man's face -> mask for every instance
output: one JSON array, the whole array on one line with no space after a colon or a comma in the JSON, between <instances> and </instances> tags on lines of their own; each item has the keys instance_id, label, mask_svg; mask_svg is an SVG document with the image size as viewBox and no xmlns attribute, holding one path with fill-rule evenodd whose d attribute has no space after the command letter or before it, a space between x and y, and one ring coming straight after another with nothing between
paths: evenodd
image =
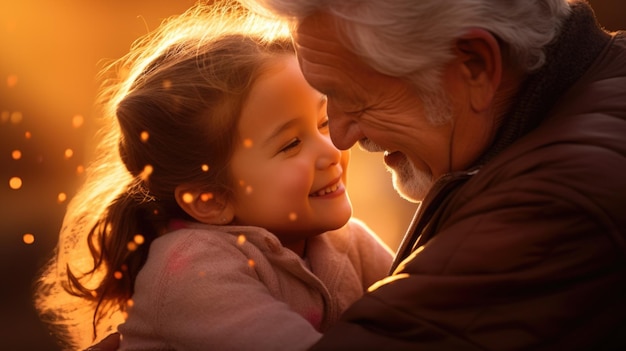
<instances>
[{"instance_id":1,"label":"man's face","mask_svg":"<svg viewBox=\"0 0 626 351\"><path fill-rule=\"evenodd\" d=\"M434 125L428 114L450 114L449 100L442 95L425 99L406 81L379 73L363 62L340 42L330 15L318 12L302 22L295 36L301 70L311 86L327 95L331 139L339 149L348 149L357 142L367 151L385 151L385 164L392 170L395 189L408 200L421 200L435 179L449 171L449 159L451 128L450 124Z\"/></svg>"}]
</instances>

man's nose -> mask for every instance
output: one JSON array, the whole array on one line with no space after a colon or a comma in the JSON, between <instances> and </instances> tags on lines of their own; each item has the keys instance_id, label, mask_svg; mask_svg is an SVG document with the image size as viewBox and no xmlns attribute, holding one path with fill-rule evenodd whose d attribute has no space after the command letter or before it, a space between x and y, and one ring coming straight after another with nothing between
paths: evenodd
<instances>
[{"instance_id":1,"label":"man's nose","mask_svg":"<svg viewBox=\"0 0 626 351\"><path fill-rule=\"evenodd\" d=\"M356 142L364 137L356 120L343 112L332 108L329 106L328 110L329 126L330 134L332 141L337 148L341 150L346 150L351 148Z\"/></svg>"}]
</instances>

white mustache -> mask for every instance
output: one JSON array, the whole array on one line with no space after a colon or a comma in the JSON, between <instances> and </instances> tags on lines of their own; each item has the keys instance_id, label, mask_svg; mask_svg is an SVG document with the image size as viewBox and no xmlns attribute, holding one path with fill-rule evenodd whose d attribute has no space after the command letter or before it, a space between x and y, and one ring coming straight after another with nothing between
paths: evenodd
<instances>
[{"instance_id":1,"label":"white mustache","mask_svg":"<svg viewBox=\"0 0 626 351\"><path fill-rule=\"evenodd\" d=\"M365 138L360 140L359 139L358 143L361 148L362 149L369 152L381 152L386 151L384 148L377 144L371 141L370 139Z\"/></svg>"}]
</instances>

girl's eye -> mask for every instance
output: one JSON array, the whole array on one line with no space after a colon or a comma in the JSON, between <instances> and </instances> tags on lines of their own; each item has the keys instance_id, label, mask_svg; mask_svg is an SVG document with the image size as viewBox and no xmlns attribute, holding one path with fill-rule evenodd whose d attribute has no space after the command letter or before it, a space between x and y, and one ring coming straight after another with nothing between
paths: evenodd
<instances>
[{"instance_id":1,"label":"girl's eye","mask_svg":"<svg viewBox=\"0 0 626 351\"><path fill-rule=\"evenodd\" d=\"M300 139L296 138L295 137L292 141L279 151L282 152L287 152L297 147L301 143Z\"/></svg>"},{"instance_id":2,"label":"girl's eye","mask_svg":"<svg viewBox=\"0 0 626 351\"><path fill-rule=\"evenodd\" d=\"M326 118L319 124L318 128L322 133L328 132L329 128L329 122L328 117L324 117Z\"/></svg>"}]
</instances>

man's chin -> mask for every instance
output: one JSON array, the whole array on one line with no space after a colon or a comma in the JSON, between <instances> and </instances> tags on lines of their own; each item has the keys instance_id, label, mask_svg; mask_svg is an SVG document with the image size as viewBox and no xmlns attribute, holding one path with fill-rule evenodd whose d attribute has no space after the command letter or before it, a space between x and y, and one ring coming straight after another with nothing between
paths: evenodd
<instances>
[{"instance_id":1,"label":"man's chin","mask_svg":"<svg viewBox=\"0 0 626 351\"><path fill-rule=\"evenodd\" d=\"M387 164L387 169L392 173L392 183L394 188L402 198L410 202L416 203L422 201L431 187L432 185L432 177L427 173L417 169L408 161L402 165L395 165L395 167L391 167Z\"/></svg>"},{"instance_id":2,"label":"man's chin","mask_svg":"<svg viewBox=\"0 0 626 351\"><path fill-rule=\"evenodd\" d=\"M400 197L409 202L414 203L418 203L422 201L425 195L418 191L416 192L414 188L410 187L405 187L403 183L393 181L393 186L396 191L400 196Z\"/></svg>"}]
</instances>

